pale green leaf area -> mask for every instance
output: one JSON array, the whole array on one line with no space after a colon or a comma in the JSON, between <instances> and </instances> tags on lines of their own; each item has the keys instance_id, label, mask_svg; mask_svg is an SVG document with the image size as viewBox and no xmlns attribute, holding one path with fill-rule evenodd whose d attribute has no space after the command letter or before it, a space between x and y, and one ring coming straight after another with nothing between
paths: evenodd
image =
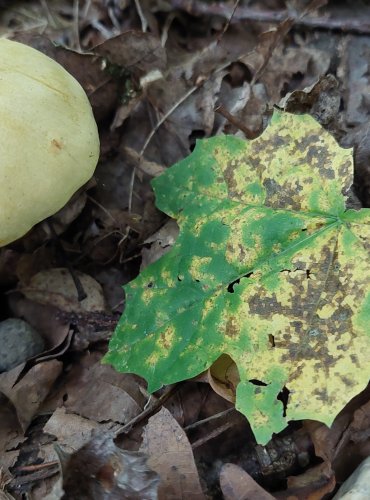
<instances>
[{"instance_id":1,"label":"pale green leaf area","mask_svg":"<svg viewBox=\"0 0 370 500\"><path fill-rule=\"evenodd\" d=\"M119 371L136 373L146 378L151 392L163 385L194 377L208 367L224 352L237 364L241 380L237 388L236 406L248 419L259 442L266 443L273 434L283 429L289 420L314 419L330 425L342 407L368 384L370 370L370 337L369 244L370 210L345 210L346 193L352 184L352 152L339 147L331 135L309 116L275 112L265 132L257 140L247 141L231 136L220 136L198 142L194 152L153 181L158 207L178 221L180 234L172 250L125 287L127 303L123 316L111 341L105 360ZM286 414L278 397L285 386L289 392Z\"/></svg>"}]
</instances>

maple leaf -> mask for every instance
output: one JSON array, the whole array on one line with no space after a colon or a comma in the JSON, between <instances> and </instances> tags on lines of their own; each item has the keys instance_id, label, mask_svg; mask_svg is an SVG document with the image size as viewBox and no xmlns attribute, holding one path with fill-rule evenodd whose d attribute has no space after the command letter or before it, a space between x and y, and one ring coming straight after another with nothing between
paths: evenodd
<instances>
[{"instance_id":1,"label":"maple leaf","mask_svg":"<svg viewBox=\"0 0 370 500\"><path fill-rule=\"evenodd\" d=\"M330 134L308 115L293 115L275 111L269 126L259 138L249 142L232 136L220 136L198 142L194 152L153 181L158 207L177 220L181 231L172 250L125 287L127 303L125 312L112 339L105 359L119 371L133 372L147 378L149 391L153 391L166 384L194 377L207 368L223 353L228 354L236 364L241 378L236 393L236 407L247 416L259 442L266 443L273 433L282 430L289 420L316 419L330 425L343 406L367 385L370 373L369 359L370 343L368 327L370 320L369 260L370 209L346 210L345 195L352 183L352 151L340 148ZM288 396L286 409L281 400L283 388Z\"/></svg>"}]
</instances>

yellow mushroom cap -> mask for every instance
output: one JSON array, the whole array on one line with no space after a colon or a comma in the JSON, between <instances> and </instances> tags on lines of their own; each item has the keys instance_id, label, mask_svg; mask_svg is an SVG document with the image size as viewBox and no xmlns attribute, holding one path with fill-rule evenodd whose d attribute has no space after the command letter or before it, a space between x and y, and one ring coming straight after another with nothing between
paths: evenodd
<instances>
[{"instance_id":1,"label":"yellow mushroom cap","mask_svg":"<svg viewBox=\"0 0 370 500\"><path fill-rule=\"evenodd\" d=\"M79 83L60 65L39 51L17 42L1 39L0 44L0 246L6 245L24 235L32 226L61 209L76 191L92 177L99 156L99 138L97 128L88 98Z\"/></svg>"}]
</instances>

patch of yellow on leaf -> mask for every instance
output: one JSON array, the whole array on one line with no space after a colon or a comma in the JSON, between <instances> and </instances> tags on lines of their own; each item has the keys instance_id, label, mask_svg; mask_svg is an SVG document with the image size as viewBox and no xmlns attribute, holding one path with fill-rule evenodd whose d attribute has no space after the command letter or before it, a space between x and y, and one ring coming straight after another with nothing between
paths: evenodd
<instances>
[{"instance_id":1,"label":"patch of yellow on leaf","mask_svg":"<svg viewBox=\"0 0 370 500\"><path fill-rule=\"evenodd\" d=\"M144 290L141 297L142 300L145 305L149 305L153 299L154 295L154 290L149 288Z\"/></svg>"},{"instance_id":2,"label":"patch of yellow on leaf","mask_svg":"<svg viewBox=\"0 0 370 500\"><path fill-rule=\"evenodd\" d=\"M194 236L199 237L202 231L204 226L207 221L203 220L198 220L192 227L192 232Z\"/></svg>"},{"instance_id":3,"label":"patch of yellow on leaf","mask_svg":"<svg viewBox=\"0 0 370 500\"><path fill-rule=\"evenodd\" d=\"M317 311L317 315L322 319L327 319L331 317L335 311L335 308L332 306L328 304L327 304Z\"/></svg>"},{"instance_id":4,"label":"patch of yellow on leaf","mask_svg":"<svg viewBox=\"0 0 370 500\"><path fill-rule=\"evenodd\" d=\"M194 280L198 279L199 280L204 279L206 276L203 267L211 262L212 258L210 257L194 257L191 262L189 268L189 273Z\"/></svg>"},{"instance_id":5,"label":"patch of yellow on leaf","mask_svg":"<svg viewBox=\"0 0 370 500\"><path fill-rule=\"evenodd\" d=\"M342 305L346 305L350 307L352 310L356 310L357 308L358 299L353 295L347 295L343 300Z\"/></svg>"},{"instance_id":6,"label":"patch of yellow on leaf","mask_svg":"<svg viewBox=\"0 0 370 500\"><path fill-rule=\"evenodd\" d=\"M150 368L155 368L155 367L158 363L161 357L161 355L160 353L156 351L152 351L152 353L144 360L144 364Z\"/></svg>"},{"instance_id":7,"label":"patch of yellow on leaf","mask_svg":"<svg viewBox=\"0 0 370 500\"><path fill-rule=\"evenodd\" d=\"M175 286L175 281L169 270L163 270L161 273L161 277L168 287L172 287Z\"/></svg>"}]
</instances>

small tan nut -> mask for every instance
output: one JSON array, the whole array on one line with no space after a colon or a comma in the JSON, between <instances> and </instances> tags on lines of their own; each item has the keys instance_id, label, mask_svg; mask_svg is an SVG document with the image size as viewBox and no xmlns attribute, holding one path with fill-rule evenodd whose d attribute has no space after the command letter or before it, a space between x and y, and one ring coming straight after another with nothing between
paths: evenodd
<instances>
[{"instance_id":1,"label":"small tan nut","mask_svg":"<svg viewBox=\"0 0 370 500\"><path fill-rule=\"evenodd\" d=\"M0 44L0 248L22 236L37 223L61 209L78 189L92 177L99 156L99 138L97 128L87 96L81 86L62 66L38 51L20 43L1 39Z\"/></svg>"}]
</instances>

